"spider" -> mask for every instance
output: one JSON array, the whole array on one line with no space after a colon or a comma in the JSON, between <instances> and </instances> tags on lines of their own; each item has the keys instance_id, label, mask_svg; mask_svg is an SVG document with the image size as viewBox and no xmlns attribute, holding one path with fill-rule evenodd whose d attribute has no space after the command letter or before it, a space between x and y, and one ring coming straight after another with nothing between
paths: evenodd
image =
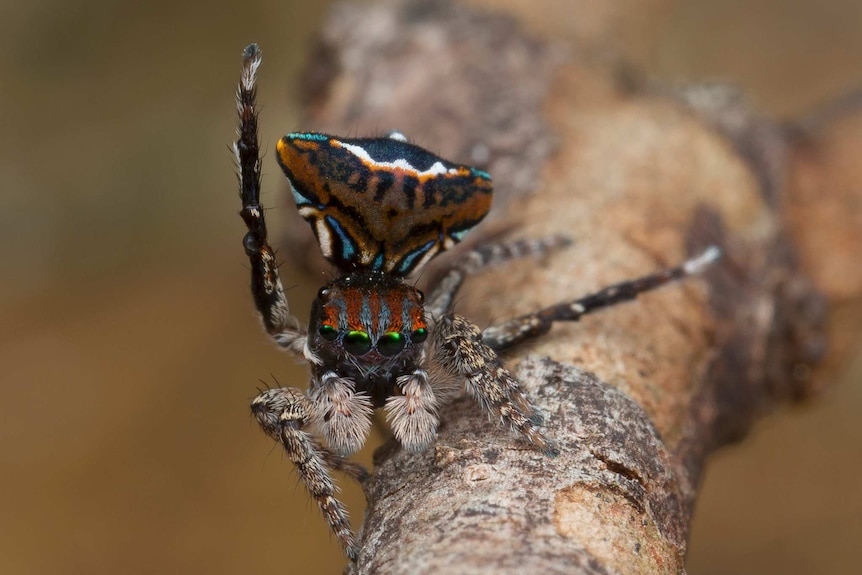
<instances>
[{"instance_id":1,"label":"spider","mask_svg":"<svg viewBox=\"0 0 862 575\"><path fill-rule=\"evenodd\" d=\"M575 300L554 305L482 330L452 310L455 296L466 276L513 259L543 254L571 243L562 237L496 243L472 249L449 270L427 298L405 279L436 255L457 243L489 212L492 194L491 176L481 170L448 162L409 142L397 131L386 138L348 139L312 132L289 133L277 143L277 159L288 179L300 214L311 224L323 254L341 274L321 288L313 304L307 330L291 317L259 199L261 171L257 122L255 81L262 54L254 43L243 50L243 68L236 96L240 123L235 146L242 207L240 214L249 230L242 241L251 265L251 291L265 328L278 345L309 362L312 377L307 391L286 387L265 390L252 401L251 411L264 432L280 443L349 558L355 560L359 549L344 506L336 499L332 471L341 471L361 482L368 476L363 468L345 458L362 447L370 430L373 409L384 408L394 436L406 450L421 451L434 443L442 409L458 390L464 387L486 413L495 416L549 457L559 454L556 444L541 431L542 419L498 353L549 331L555 321L575 321L596 310L635 298L639 294L700 271L720 256L715 246L679 266L618 284Z\"/></svg>"}]
</instances>

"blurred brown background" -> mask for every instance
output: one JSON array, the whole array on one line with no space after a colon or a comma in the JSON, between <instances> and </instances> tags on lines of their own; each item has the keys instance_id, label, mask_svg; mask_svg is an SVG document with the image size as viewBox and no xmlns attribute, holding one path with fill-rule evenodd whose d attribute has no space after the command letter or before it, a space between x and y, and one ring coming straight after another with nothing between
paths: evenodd
<instances>
[{"instance_id":1,"label":"blurred brown background","mask_svg":"<svg viewBox=\"0 0 862 575\"><path fill-rule=\"evenodd\" d=\"M295 81L328 3L293 1L127 2L38 0L0 3L0 113L3 123L0 156L0 262L0 359L3 381L0 422L0 574L83 573L336 573L344 562L319 515L278 450L256 428L246 409L260 378L301 384L304 370L269 344L255 317L248 291L229 142L234 128L233 88L244 43L259 41L266 54L260 93L268 206L286 206L271 149L278 136L298 126ZM816 403L783 411L763 421L745 443L719 453L708 468L693 531L689 564L691 574L846 573L857 570L862 529L862 354L857 354L834 387ZM765 111L790 118L862 83L862 4L855 0L680 0L659 25L660 48L638 57L651 76L668 80L731 79L746 88ZM571 18L565 0L550 0L546 11L527 11L529 27L564 38ZM284 272L296 314L303 318L321 279L295 275L287 264ZM359 517L361 492L345 483L346 500ZM483 0L482 4L524 11L525 2Z\"/></svg>"}]
</instances>

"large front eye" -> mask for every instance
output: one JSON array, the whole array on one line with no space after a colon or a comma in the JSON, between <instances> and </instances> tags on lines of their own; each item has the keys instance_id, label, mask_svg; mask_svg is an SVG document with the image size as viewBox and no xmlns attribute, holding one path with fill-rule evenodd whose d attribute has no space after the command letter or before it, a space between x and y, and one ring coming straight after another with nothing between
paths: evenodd
<instances>
[{"instance_id":1,"label":"large front eye","mask_svg":"<svg viewBox=\"0 0 862 575\"><path fill-rule=\"evenodd\" d=\"M369 336L366 332L354 330L348 332L344 337L344 347L346 351L353 355L362 356L371 349L371 341Z\"/></svg>"},{"instance_id":2,"label":"large front eye","mask_svg":"<svg viewBox=\"0 0 862 575\"><path fill-rule=\"evenodd\" d=\"M411 333L411 338L414 343L420 343L424 342L427 338L427 329L423 328L418 328Z\"/></svg>"},{"instance_id":3,"label":"large front eye","mask_svg":"<svg viewBox=\"0 0 862 575\"><path fill-rule=\"evenodd\" d=\"M387 332L380 337L377 344L377 348L380 353L385 356L392 356L397 354L402 351L405 345L405 338L399 332Z\"/></svg>"}]
</instances>

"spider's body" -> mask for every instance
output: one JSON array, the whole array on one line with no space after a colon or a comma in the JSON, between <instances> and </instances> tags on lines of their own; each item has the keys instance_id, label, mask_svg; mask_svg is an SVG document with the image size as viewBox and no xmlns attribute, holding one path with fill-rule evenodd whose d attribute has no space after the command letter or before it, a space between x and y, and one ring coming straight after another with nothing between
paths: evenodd
<instances>
[{"instance_id":1,"label":"spider's body","mask_svg":"<svg viewBox=\"0 0 862 575\"><path fill-rule=\"evenodd\" d=\"M277 145L277 158L289 180L299 213L310 223L324 255L340 273L318 292L307 329L298 328L290 313L267 232L260 196L260 165L254 83L261 53L255 44L243 52L244 68L237 95L240 122L235 149L239 169L242 216L248 229L243 243L251 265L251 290L266 330L279 345L310 363L310 384L306 392L290 387L268 389L254 399L251 410L263 430L282 445L348 555L355 559L358 547L342 504L336 498L331 472L338 469L361 481L367 472L343 457L359 450L368 435L373 408L384 408L395 438L408 450L421 451L434 442L442 410L458 386L466 390L488 414L500 420L550 457L559 451L540 429L541 418L498 353L550 330L555 321L576 321L595 310L635 298L639 294L700 271L719 256L715 247L681 265L612 286L575 300L560 303L482 330L452 310L455 296L467 276L515 258L544 254L570 243L560 236L487 245L471 250L448 271L426 300L420 291L404 281L437 254L455 245L486 216L491 204L491 176L480 170L446 161L392 133L389 138L347 139L305 131L286 135ZM323 444L309 430L324 438Z\"/></svg>"}]
</instances>

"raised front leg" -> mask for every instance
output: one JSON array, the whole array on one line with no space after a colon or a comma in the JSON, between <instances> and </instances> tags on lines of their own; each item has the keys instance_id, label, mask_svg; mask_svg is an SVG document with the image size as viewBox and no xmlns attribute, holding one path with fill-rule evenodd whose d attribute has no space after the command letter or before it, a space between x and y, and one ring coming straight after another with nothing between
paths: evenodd
<instances>
[{"instance_id":1,"label":"raised front leg","mask_svg":"<svg viewBox=\"0 0 862 575\"><path fill-rule=\"evenodd\" d=\"M302 355L307 332L297 326L296 320L290 316L288 302L279 276L275 254L268 242L264 211L260 201L261 162L259 149L255 87L256 73L261 61L260 49L254 43L243 51L243 69L237 91L237 109L239 116L238 137L233 147L236 157L242 207L240 214L249 230L242 241L251 265L251 288L255 303L268 333L283 347Z\"/></svg>"},{"instance_id":2,"label":"raised front leg","mask_svg":"<svg viewBox=\"0 0 862 575\"><path fill-rule=\"evenodd\" d=\"M314 419L309 399L300 390L285 387L265 391L252 401L251 410L263 430L275 440L281 443L288 458L296 467L303 482L323 513L332 531L349 557L355 559L358 551L355 536L350 526L346 509L335 497L336 487L331 477L331 470L341 470L362 483L367 476L367 472L360 466L346 460L323 447L309 434L303 430Z\"/></svg>"},{"instance_id":3,"label":"raised front leg","mask_svg":"<svg viewBox=\"0 0 862 575\"><path fill-rule=\"evenodd\" d=\"M537 428L542 420L514 377L508 370L494 350L482 342L482 335L478 327L465 318L455 314L448 314L437 320L432 336L431 365L438 372L437 377L459 377L463 379L469 393L491 414L500 418L514 430L520 433L546 455L555 456L560 453L556 445Z\"/></svg>"},{"instance_id":4,"label":"raised front leg","mask_svg":"<svg viewBox=\"0 0 862 575\"><path fill-rule=\"evenodd\" d=\"M485 329L483 333L483 342L497 351L502 351L528 340L548 332L556 321L576 321L586 314L623 302L635 299L638 295L666 284L698 273L713 263L720 257L721 253L717 247L711 246L701 254L680 265L629 281L618 283L572 301L560 303L510 320L502 324Z\"/></svg>"}]
</instances>

